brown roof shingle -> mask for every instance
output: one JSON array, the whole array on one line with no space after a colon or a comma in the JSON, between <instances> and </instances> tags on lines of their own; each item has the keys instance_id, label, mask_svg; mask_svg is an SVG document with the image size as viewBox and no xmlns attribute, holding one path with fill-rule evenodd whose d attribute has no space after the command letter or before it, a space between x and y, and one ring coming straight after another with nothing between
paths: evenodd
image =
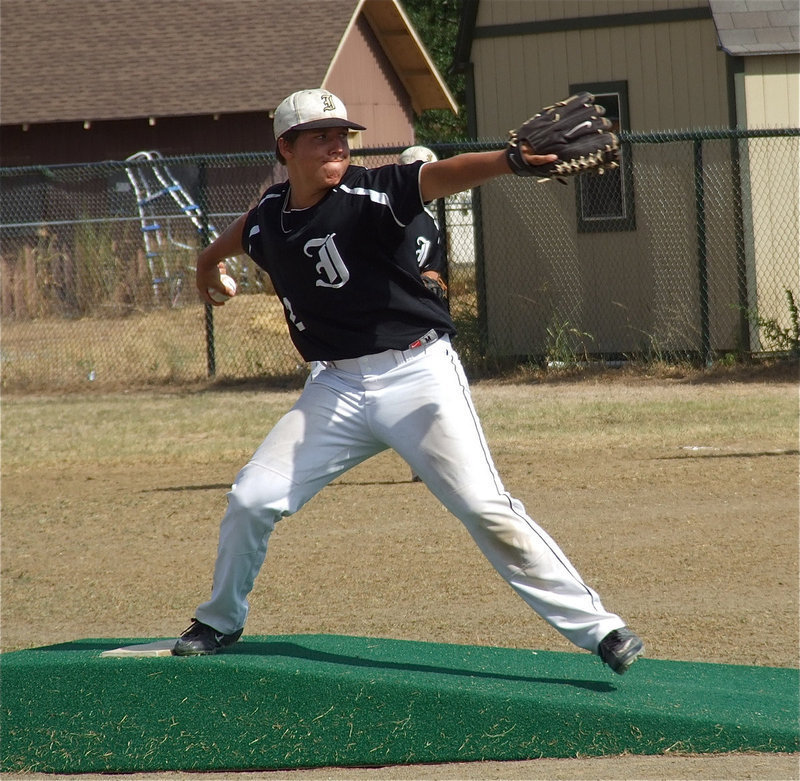
<instances>
[{"instance_id":1,"label":"brown roof shingle","mask_svg":"<svg viewBox=\"0 0 800 781\"><path fill-rule=\"evenodd\" d=\"M0 119L5 124L240 112L273 109L282 98L294 90L321 84L358 5L356 0L104 0L3 0L0 10Z\"/></svg>"}]
</instances>

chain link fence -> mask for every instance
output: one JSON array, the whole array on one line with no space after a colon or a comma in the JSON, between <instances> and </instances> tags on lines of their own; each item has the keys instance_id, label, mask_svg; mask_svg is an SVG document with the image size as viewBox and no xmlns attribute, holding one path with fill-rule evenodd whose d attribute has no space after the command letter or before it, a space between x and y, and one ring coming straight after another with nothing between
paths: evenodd
<instances>
[{"instance_id":1,"label":"chain link fence","mask_svg":"<svg viewBox=\"0 0 800 781\"><path fill-rule=\"evenodd\" d=\"M622 168L603 175L542 183L508 176L435 204L446 240L451 311L459 330L457 345L469 373L482 376L524 360L559 364L588 360L712 360L797 352L800 275L798 260L798 169L800 129L774 131L712 131L623 136ZM239 296L221 308L205 307L194 292L193 266L197 252L287 172L270 153L162 158L157 152L143 152L125 161L0 169L0 291L2 387L7 390L53 390L95 387L113 388L261 378L298 385L308 371L288 338L282 309L265 274L244 255L230 260L230 271L239 284ZM396 161L400 148L353 150L354 163L375 166ZM501 146L493 142L433 146L439 157Z\"/></svg>"}]
</instances>

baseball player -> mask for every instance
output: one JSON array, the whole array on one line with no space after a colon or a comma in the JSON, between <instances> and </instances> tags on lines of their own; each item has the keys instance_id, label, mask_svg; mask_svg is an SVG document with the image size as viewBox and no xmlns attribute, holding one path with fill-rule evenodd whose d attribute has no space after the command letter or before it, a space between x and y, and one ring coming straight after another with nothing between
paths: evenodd
<instances>
[{"instance_id":1,"label":"baseball player","mask_svg":"<svg viewBox=\"0 0 800 781\"><path fill-rule=\"evenodd\" d=\"M490 563L532 609L577 646L600 656L616 673L623 674L643 651L643 643L619 616L607 610L555 542L505 489L494 465L470 396L468 382L449 339L456 331L443 300L423 284L414 252L398 253L410 225L431 201L481 184L523 166L544 167L558 160L555 154L537 154L519 142L514 149L462 154L438 161L366 169L349 163L348 129L366 129L348 118L344 104L332 93L315 88L290 94L275 110L274 125L278 156L288 169L288 180L268 188L255 208L237 218L197 259L196 283L203 301L213 305L208 289L225 292L219 278L224 259L245 251L272 279L294 345L305 360L318 363L293 407L280 419L236 477L221 524L211 597L196 608L194 620L172 649L175 655L213 654L239 640L249 612L248 596L265 559L269 538L278 521L298 511L317 492L351 468L386 449L393 448L446 507L460 519Z\"/></svg>"},{"instance_id":2,"label":"baseball player","mask_svg":"<svg viewBox=\"0 0 800 781\"><path fill-rule=\"evenodd\" d=\"M446 260L440 232L433 203L423 204L423 210L407 226L405 243L397 250L401 254L409 251L408 243L417 260L424 284L438 296L446 300L447 296L447 285L445 280ZM438 159L433 151L423 146L410 146L400 154L398 161L400 165L407 165L417 162L432 162Z\"/></svg>"}]
</instances>

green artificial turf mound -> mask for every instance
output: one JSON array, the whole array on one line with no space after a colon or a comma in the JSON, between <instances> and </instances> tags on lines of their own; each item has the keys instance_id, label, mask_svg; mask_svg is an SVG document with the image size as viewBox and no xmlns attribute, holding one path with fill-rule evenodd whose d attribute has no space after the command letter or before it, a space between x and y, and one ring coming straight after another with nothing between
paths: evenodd
<instances>
[{"instance_id":1,"label":"green artificial turf mound","mask_svg":"<svg viewBox=\"0 0 800 781\"><path fill-rule=\"evenodd\" d=\"M225 653L212 657L100 658L101 651L144 640L85 640L0 655L2 680L1 769L5 771L86 772L273 769L608 755L629 753L761 751L792 752L800 750L798 723L798 670L640 659L624 677L616 676L591 654L546 652L328 635L246 637Z\"/></svg>"}]
</instances>

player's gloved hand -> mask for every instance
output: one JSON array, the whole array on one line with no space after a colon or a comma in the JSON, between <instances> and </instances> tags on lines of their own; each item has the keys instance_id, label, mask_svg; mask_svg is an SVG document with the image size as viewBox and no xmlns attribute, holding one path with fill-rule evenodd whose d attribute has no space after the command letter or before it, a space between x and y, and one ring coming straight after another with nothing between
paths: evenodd
<instances>
[{"instance_id":1,"label":"player's gloved hand","mask_svg":"<svg viewBox=\"0 0 800 781\"><path fill-rule=\"evenodd\" d=\"M447 300L447 287L443 279L439 275L434 272L430 272L426 273L423 273L422 278L423 283L428 290L432 292L441 300Z\"/></svg>"},{"instance_id":2,"label":"player's gloved hand","mask_svg":"<svg viewBox=\"0 0 800 781\"><path fill-rule=\"evenodd\" d=\"M534 176L542 179L559 178L581 174L585 172L601 174L606 170L618 167L619 142L617 136L611 131L612 123L603 116L605 112L602 106L595 103L595 97L590 93L582 92L545 108L522 124L519 128L510 131L506 151L507 160L513 173L519 176ZM544 165L532 161L531 154L542 155L558 155L550 162Z\"/></svg>"}]
</instances>

